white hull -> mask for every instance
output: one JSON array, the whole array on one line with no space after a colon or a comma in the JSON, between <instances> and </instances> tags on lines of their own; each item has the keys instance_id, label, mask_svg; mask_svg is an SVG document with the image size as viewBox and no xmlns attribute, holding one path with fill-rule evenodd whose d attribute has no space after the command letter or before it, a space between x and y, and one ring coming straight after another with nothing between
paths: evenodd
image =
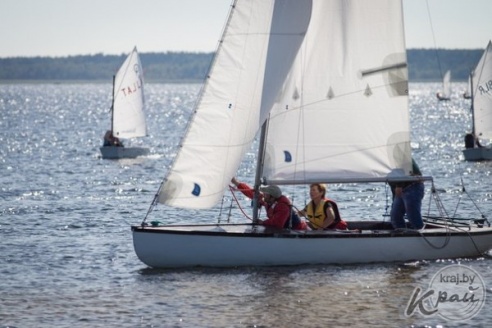
<instances>
[{"instance_id":1,"label":"white hull","mask_svg":"<svg viewBox=\"0 0 492 328\"><path fill-rule=\"evenodd\" d=\"M112 159L131 158L135 158L141 156L145 156L149 154L149 148L131 147L119 147L107 146L105 147L100 147L101 154L103 159Z\"/></svg>"},{"instance_id":2,"label":"white hull","mask_svg":"<svg viewBox=\"0 0 492 328\"><path fill-rule=\"evenodd\" d=\"M137 255L142 262L151 267L158 268L187 267L201 266L208 267L265 266L314 264L344 264L382 262L396 262L416 260L431 260L447 258L477 257L492 248L492 228L449 228L439 227L424 230L421 234L415 231L398 233L392 230L362 230L362 232L310 231L267 231L262 227L254 227L250 225L189 225L191 226L132 227L134 246Z\"/></svg>"},{"instance_id":3,"label":"white hull","mask_svg":"<svg viewBox=\"0 0 492 328\"><path fill-rule=\"evenodd\" d=\"M492 160L492 148L490 147L483 147L479 148L471 148L463 150L463 154L466 161L475 161L488 160Z\"/></svg>"}]
</instances>

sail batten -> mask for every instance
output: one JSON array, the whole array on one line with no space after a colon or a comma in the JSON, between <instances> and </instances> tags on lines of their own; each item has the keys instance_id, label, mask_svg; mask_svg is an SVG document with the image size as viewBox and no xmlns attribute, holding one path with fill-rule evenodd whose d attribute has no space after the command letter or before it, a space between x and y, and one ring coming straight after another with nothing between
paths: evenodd
<instances>
[{"instance_id":1,"label":"sail batten","mask_svg":"<svg viewBox=\"0 0 492 328\"><path fill-rule=\"evenodd\" d=\"M361 75L363 76L371 74L379 73L395 69L407 68L407 63L397 63L390 66L381 67L377 68L363 70L361 71Z\"/></svg>"}]
</instances>

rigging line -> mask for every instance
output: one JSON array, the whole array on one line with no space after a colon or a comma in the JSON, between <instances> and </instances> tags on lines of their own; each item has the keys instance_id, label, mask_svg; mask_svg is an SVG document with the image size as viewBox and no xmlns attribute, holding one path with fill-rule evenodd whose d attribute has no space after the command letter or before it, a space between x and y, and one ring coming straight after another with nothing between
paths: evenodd
<instances>
[{"instance_id":1,"label":"rigging line","mask_svg":"<svg viewBox=\"0 0 492 328\"><path fill-rule=\"evenodd\" d=\"M482 252L478 247L474 239L469 230L470 230L471 226L469 224L468 226L468 230L467 230L462 227L458 227L460 226L453 225L452 228L455 230L466 233L473 245L478 254L485 255L486 251ZM426 237L422 235L423 238L427 243L429 245L433 248L437 249L441 249L443 248L449 243L450 239L450 232L451 228L448 221L445 226L448 232L447 237L443 246L441 247L437 247L430 242L429 241Z\"/></svg>"},{"instance_id":2,"label":"rigging line","mask_svg":"<svg viewBox=\"0 0 492 328\"><path fill-rule=\"evenodd\" d=\"M234 192L236 190L240 190L236 188L234 188L231 186L229 186L229 188L233 197L235 201L238 206L238 207L246 218L252 221L254 220L246 214L238 200Z\"/></svg>"},{"instance_id":3,"label":"rigging line","mask_svg":"<svg viewBox=\"0 0 492 328\"><path fill-rule=\"evenodd\" d=\"M221 200L221 204L219 210L218 221L218 225L220 225L221 218L222 214L222 212L224 205L224 201L225 197L224 194Z\"/></svg>"},{"instance_id":4,"label":"rigging line","mask_svg":"<svg viewBox=\"0 0 492 328\"><path fill-rule=\"evenodd\" d=\"M219 53L222 52L222 44L227 31L228 26L234 12L237 0L233 0L233 2L230 6L227 21L223 27L222 32L217 44L216 49L212 58L209 64L206 75L204 77L204 81L201 87L188 118L186 127L184 132L180 139L178 144L176 148L178 149L182 147L185 140L186 140L193 122L195 118L197 113L197 109L201 103L203 99L205 92L209 85L210 75L212 71L215 66ZM176 163L179 157L178 153L172 160L169 166L169 168L159 188L158 193L173 171L174 164Z\"/></svg>"},{"instance_id":5,"label":"rigging line","mask_svg":"<svg viewBox=\"0 0 492 328\"><path fill-rule=\"evenodd\" d=\"M385 185L385 212L382 217L390 215L388 212L389 207L388 194L388 189L390 189L390 186L388 182L386 182Z\"/></svg>"},{"instance_id":6,"label":"rigging line","mask_svg":"<svg viewBox=\"0 0 492 328\"><path fill-rule=\"evenodd\" d=\"M162 184L161 182L161 185L158 190L154 197L144 218L141 223L142 226L144 226L147 219L153 209L156 205L159 194Z\"/></svg>"},{"instance_id":7,"label":"rigging line","mask_svg":"<svg viewBox=\"0 0 492 328\"><path fill-rule=\"evenodd\" d=\"M469 223L468 227L470 228L466 230L461 227L455 225L451 226L456 230L464 232L467 234L475 248L478 254L484 254L479 249L469 231L471 226ZM450 237L450 232L451 228L450 224L450 220L445 220L446 224L446 228L448 232L448 234L445 243L442 248L446 245L448 244ZM444 208L440 199L436 192L435 194L436 202L437 203L438 203L442 210L445 212ZM426 238L423 239L431 246L435 248L435 246L430 243Z\"/></svg>"},{"instance_id":8,"label":"rigging line","mask_svg":"<svg viewBox=\"0 0 492 328\"><path fill-rule=\"evenodd\" d=\"M483 219L488 222L488 221L485 216L476 203L472 198L470 194L466 191L464 183L462 177L461 178L462 188L462 192L464 192L468 197L475 207L480 214ZM490 227L490 222L489 225Z\"/></svg>"},{"instance_id":9,"label":"rigging line","mask_svg":"<svg viewBox=\"0 0 492 328\"><path fill-rule=\"evenodd\" d=\"M227 223L230 223L230 220L232 216L232 210L234 202L234 200L231 196L231 202L229 208L228 216L227 219Z\"/></svg>"},{"instance_id":10,"label":"rigging line","mask_svg":"<svg viewBox=\"0 0 492 328\"><path fill-rule=\"evenodd\" d=\"M442 245L440 246L435 245L431 243L429 239L420 231L419 232L420 235L428 245L435 249L441 249L445 247L449 244L451 236L450 228L449 225L449 221L444 221L447 223L444 225L446 229L446 237ZM441 202L437 193L434 183L433 179L432 181L432 185L431 189L432 197L429 197L429 201L431 202L433 198L436 203L436 206L441 217L446 218L447 216L446 212ZM430 205L432 204L429 204L429 211L430 209Z\"/></svg>"},{"instance_id":11,"label":"rigging line","mask_svg":"<svg viewBox=\"0 0 492 328\"><path fill-rule=\"evenodd\" d=\"M166 178L162 180L156 193L153 199L145 216L141 224L143 226L144 226L147 219L150 214L154 208L158 204L158 200L160 193L160 192L167 180L167 176Z\"/></svg>"},{"instance_id":12,"label":"rigging line","mask_svg":"<svg viewBox=\"0 0 492 328\"><path fill-rule=\"evenodd\" d=\"M458 210L458 208L460 204L462 199L462 195L460 194L458 198L458 200L454 211L452 217L455 217Z\"/></svg>"},{"instance_id":13,"label":"rigging line","mask_svg":"<svg viewBox=\"0 0 492 328\"><path fill-rule=\"evenodd\" d=\"M428 0L426 0L427 12L429 20L431 30L431 34L433 39L434 47L435 52L439 68L439 72L441 77L441 81L443 78L443 72L439 55L437 48L437 44L435 38L434 27L433 29L432 19L430 13L429 3Z\"/></svg>"}]
</instances>

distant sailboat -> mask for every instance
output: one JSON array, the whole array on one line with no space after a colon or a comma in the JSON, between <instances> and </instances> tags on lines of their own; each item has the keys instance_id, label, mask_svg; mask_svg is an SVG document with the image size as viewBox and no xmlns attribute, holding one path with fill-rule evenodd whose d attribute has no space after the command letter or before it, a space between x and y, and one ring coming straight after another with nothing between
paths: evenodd
<instances>
[{"instance_id":1,"label":"distant sailboat","mask_svg":"<svg viewBox=\"0 0 492 328\"><path fill-rule=\"evenodd\" d=\"M436 94L437 98L441 101L445 101L450 100L451 92L451 72L449 69L445 74L443 80L443 88L442 92L443 93L439 92Z\"/></svg>"},{"instance_id":2,"label":"distant sailboat","mask_svg":"<svg viewBox=\"0 0 492 328\"><path fill-rule=\"evenodd\" d=\"M471 96L472 132L465 136L465 148L463 151L464 158L468 161L492 160L492 146L484 147L478 143L478 137L492 139L492 43L490 40L475 70L470 74L471 88Z\"/></svg>"},{"instance_id":3,"label":"distant sailboat","mask_svg":"<svg viewBox=\"0 0 492 328\"><path fill-rule=\"evenodd\" d=\"M467 88L465 92L463 94L463 98L466 99L471 99L471 79L469 76L467 83Z\"/></svg>"},{"instance_id":4,"label":"distant sailboat","mask_svg":"<svg viewBox=\"0 0 492 328\"><path fill-rule=\"evenodd\" d=\"M136 46L126 59L113 79L113 98L111 110L111 129L106 132L103 145L100 149L103 158L107 159L130 158L147 155L149 152L149 148L135 147L124 147L118 138L133 138L146 136L147 132L144 110L144 83L143 79L142 68Z\"/></svg>"}]
</instances>

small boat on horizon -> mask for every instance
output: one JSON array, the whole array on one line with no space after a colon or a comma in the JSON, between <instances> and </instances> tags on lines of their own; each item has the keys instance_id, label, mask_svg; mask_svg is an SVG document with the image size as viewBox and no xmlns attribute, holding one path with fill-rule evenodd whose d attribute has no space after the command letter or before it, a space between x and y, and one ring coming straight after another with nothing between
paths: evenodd
<instances>
[{"instance_id":1,"label":"small boat on horizon","mask_svg":"<svg viewBox=\"0 0 492 328\"><path fill-rule=\"evenodd\" d=\"M449 101L451 98L451 72L449 69L445 74L443 78L443 87L442 92L438 92L436 95L439 101Z\"/></svg>"}]
</instances>

